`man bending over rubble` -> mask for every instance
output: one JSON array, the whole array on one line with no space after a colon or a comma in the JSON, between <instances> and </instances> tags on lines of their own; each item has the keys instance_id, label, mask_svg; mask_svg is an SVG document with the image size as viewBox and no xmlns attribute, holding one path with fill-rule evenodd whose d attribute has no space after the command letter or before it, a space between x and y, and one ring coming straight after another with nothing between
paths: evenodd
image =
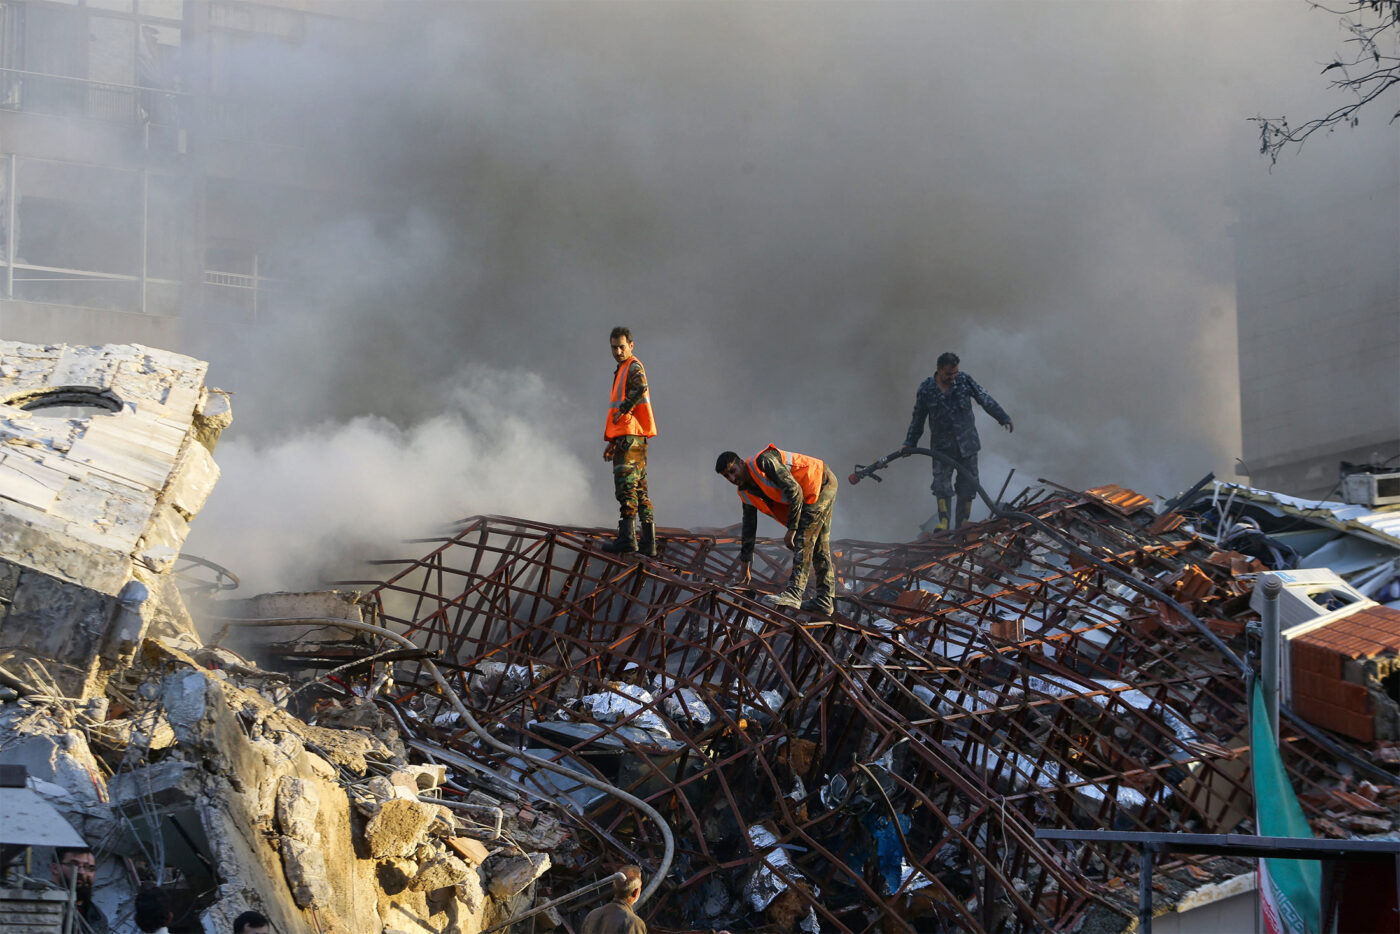
<instances>
[{"instance_id":1,"label":"man bending over rubble","mask_svg":"<svg viewBox=\"0 0 1400 934\"><path fill-rule=\"evenodd\" d=\"M639 896L642 888L640 868L634 864L622 868L612 882L614 900L591 911L586 917L580 934L646 934L646 925L634 912L632 908Z\"/></svg>"},{"instance_id":2,"label":"man bending over rubble","mask_svg":"<svg viewBox=\"0 0 1400 934\"><path fill-rule=\"evenodd\" d=\"M955 353L945 352L938 357L935 375L924 380L917 390L912 416L903 446L906 452L917 445L927 420L930 433L930 448L962 463L957 472L956 488L952 482L953 466L939 458L933 458L931 489L937 499L938 511L937 530L947 530L950 526L949 503L956 489L956 511L950 527L955 528L968 521L978 481L977 455L981 447L971 404L974 400L1009 432L1014 430L1012 419L998 403L968 374L959 372L960 359Z\"/></svg>"},{"instance_id":3,"label":"man bending over rubble","mask_svg":"<svg viewBox=\"0 0 1400 934\"><path fill-rule=\"evenodd\" d=\"M772 605L830 615L834 608L835 576L830 549L830 523L838 484L834 473L819 459L802 454L781 451L771 444L745 462L733 451L723 452L716 461L716 471L735 485L743 507L742 539L740 557L743 583L750 580L758 511L763 511L787 527L784 544L794 552L792 572L786 589L772 600ZM818 576L813 598L803 600L810 570Z\"/></svg>"},{"instance_id":4,"label":"man bending over rubble","mask_svg":"<svg viewBox=\"0 0 1400 934\"><path fill-rule=\"evenodd\" d=\"M75 920L74 930L82 934L108 934L109 926L107 918L91 899L96 866L95 857L91 850L82 848L56 848L51 869L53 880L66 890L71 888L75 893Z\"/></svg>"}]
</instances>

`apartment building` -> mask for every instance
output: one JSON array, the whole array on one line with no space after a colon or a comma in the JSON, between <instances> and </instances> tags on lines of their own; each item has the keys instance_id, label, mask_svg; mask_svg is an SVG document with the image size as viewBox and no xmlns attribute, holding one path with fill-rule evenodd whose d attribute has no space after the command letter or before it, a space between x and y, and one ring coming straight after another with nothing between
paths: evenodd
<instances>
[{"instance_id":1,"label":"apartment building","mask_svg":"<svg viewBox=\"0 0 1400 934\"><path fill-rule=\"evenodd\" d=\"M1311 141L1299 151L1287 153L1272 172L1254 171L1239 200L1240 217L1235 233L1243 462L1241 469L1254 485L1301 497L1340 499L1339 463L1381 463L1400 471L1400 137L1380 119L1375 126L1344 130Z\"/></svg>"},{"instance_id":2,"label":"apartment building","mask_svg":"<svg viewBox=\"0 0 1400 934\"><path fill-rule=\"evenodd\" d=\"M217 329L247 327L276 309L281 266L277 246L292 218L301 223L344 199L351 186L294 87L273 87L280 64L303 55L332 55L337 44L354 42L385 9L378 3L238 2L234 0L0 0L0 334L14 340L81 343L136 342L180 350L192 320Z\"/></svg>"}]
</instances>

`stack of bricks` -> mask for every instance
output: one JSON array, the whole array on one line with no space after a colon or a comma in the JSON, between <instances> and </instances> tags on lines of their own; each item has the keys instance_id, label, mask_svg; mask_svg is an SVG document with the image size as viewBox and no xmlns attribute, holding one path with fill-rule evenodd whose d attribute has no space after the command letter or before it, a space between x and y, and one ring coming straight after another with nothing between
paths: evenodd
<instances>
[{"instance_id":1,"label":"stack of bricks","mask_svg":"<svg viewBox=\"0 0 1400 934\"><path fill-rule=\"evenodd\" d=\"M1347 661L1360 661L1382 655L1400 655L1400 612L1389 608L1372 606L1347 615L1296 638L1290 642L1293 710L1310 723L1365 742L1375 740L1375 718L1368 686L1348 678L1348 669L1360 678L1361 665L1346 666Z\"/></svg>"}]
</instances>

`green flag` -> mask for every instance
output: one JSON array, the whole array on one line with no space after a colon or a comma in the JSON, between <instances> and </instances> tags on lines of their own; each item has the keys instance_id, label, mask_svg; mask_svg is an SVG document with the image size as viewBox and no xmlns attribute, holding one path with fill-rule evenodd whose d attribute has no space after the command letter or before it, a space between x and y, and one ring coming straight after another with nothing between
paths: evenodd
<instances>
[{"instance_id":1,"label":"green flag","mask_svg":"<svg viewBox=\"0 0 1400 934\"><path fill-rule=\"evenodd\" d=\"M1257 834L1263 836L1313 838L1313 834L1290 783L1269 723L1260 680L1255 679L1252 698L1251 741ZM1321 934L1321 866L1317 860L1261 859L1259 863L1258 880L1265 934Z\"/></svg>"}]
</instances>

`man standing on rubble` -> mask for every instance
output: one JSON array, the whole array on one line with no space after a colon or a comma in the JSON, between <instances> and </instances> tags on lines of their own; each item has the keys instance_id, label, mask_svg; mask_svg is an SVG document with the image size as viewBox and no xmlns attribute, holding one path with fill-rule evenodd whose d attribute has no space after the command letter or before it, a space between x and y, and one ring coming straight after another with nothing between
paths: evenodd
<instances>
[{"instance_id":1,"label":"man standing on rubble","mask_svg":"<svg viewBox=\"0 0 1400 934\"><path fill-rule=\"evenodd\" d=\"M935 375L924 380L919 386L903 449L906 454L917 445L927 420L929 428L931 449L958 461L956 486L951 482L954 467L940 458L933 458L931 489L937 499L938 513L937 530L947 530L950 526L950 500L956 490L956 511L950 527L956 528L968 520L978 483L977 456L981 446L971 405L974 400L1009 432L1014 430L1012 419L998 403L968 374L959 371L959 358L955 353L945 352L938 357Z\"/></svg>"},{"instance_id":2,"label":"man standing on rubble","mask_svg":"<svg viewBox=\"0 0 1400 934\"><path fill-rule=\"evenodd\" d=\"M54 882L66 890L72 890L75 894L75 919L74 930L80 934L108 934L109 926L107 918L91 899L96 867L95 856L91 850L83 848L55 848L51 871Z\"/></svg>"},{"instance_id":3,"label":"man standing on rubble","mask_svg":"<svg viewBox=\"0 0 1400 934\"><path fill-rule=\"evenodd\" d=\"M794 552L792 572L786 589L772 600L772 605L830 615L834 608L835 576L830 549L830 524L838 484L834 473L819 459L801 454L781 451L771 444L745 462L733 451L723 452L717 459L715 470L736 486L743 508L742 538L740 556L743 582L751 580L751 564L757 525L757 511L763 511L787 527L784 544ZM810 570L818 577L813 598L803 600Z\"/></svg>"},{"instance_id":4,"label":"man standing on rubble","mask_svg":"<svg viewBox=\"0 0 1400 934\"><path fill-rule=\"evenodd\" d=\"M648 493L646 473L648 439L657 434L644 367L634 354L634 344L630 330L625 327L614 327L610 335L611 353L616 363L604 434L605 446L603 458L613 464L614 487L620 514L617 538L601 546L604 551L615 553L639 552L650 557L656 554L654 515ZM639 517L641 524L639 540L635 522Z\"/></svg>"},{"instance_id":5,"label":"man standing on rubble","mask_svg":"<svg viewBox=\"0 0 1400 934\"><path fill-rule=\"evenodd\" d=\"M580 934L646 934L646 925L634 912L632 907L640 895L642 886L640 867L629 865L622 868L612 882L614 900L593 910L586 916Z\"/></svg>"}]
</instances>

